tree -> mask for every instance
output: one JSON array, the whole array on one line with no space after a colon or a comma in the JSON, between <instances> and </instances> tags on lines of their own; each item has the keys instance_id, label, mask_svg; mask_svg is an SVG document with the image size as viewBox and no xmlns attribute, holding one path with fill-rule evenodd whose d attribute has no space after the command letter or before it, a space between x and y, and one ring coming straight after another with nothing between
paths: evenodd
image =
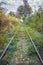
<instances>
[{"instance_id":1,"label":"tree","mask_svg":"<svg viewBox=\"0 0 43 65\"><path fill-rule=\"evenodd\" d=\"M15 13L11 11L10 11L9 15L14 16L15 16Z\"/></svg>"},{"instance_id":2,"label":"tree","mask_svg":"<svg viewBox=\"0 0 43 65\"><path fill-rule=\"evenodd\" d=\"M25 11L25 6L22 5L18 7L20 8L17 9L17 11L20 17L25 17L26 14L26 16L30 14L31 14L32 10L32 8L28 5L26 12Z\"/></svg>"},{"instance_id":3,"label":"tree","mask_svg":"<svg viewBox=\"0 0 43 65\"><path fill-rule=\"evenodd\" d=\"M8 21L6 16L5 15L3 11L3 9L1 9L0 12L0 31L3 30L5 30L6 29L8 25Z\"/></svg>"},{"instance_id":4,"label":"tree","mask_svg":"<svg viewBox=\"0 0 43 65\"><path fill-rule=\"evenodd\" d=\"M42 12L43 10L43 8L40 6L39 5L38 13Z\"/></svg>"}]
</instances>

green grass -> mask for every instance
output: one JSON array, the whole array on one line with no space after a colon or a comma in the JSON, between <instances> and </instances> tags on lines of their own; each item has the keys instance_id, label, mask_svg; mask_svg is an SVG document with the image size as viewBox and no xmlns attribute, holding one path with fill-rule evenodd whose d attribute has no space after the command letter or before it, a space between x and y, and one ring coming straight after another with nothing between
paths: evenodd
<instances>
[{"instance_id":1,"label":"green grass","mask_svg":"<svg viewBox=\"0 0 43 65\"><path fill-rule=\"evenodd\" d=\"M31 37L33 40L35 44L38 49L38 50L42 56L43 58L43 50L42 52L43 46L43 35L40 33L30 28L28 28L28 32L30 33Z\"/></svg>"},{"instance_id":2,"label":"green grass","mask_svg":"<svg viewBox=\"0 0 43 65\"><path fill-rule=\"evenodd\" d=\"M25 51L27 58L29 58L31 62L28 65L41 65L40 61L39 60L38 56L37 55L35 51L35 50L27 33L26 32L27 29L31 36L31 37L33 40L37 48L38 48L38 50L40 52L40 54L42 54L43 57L43 51L42 50L43 45L42 45L43 42L42 40L43 39L43 35L29 27L25 27L24 25L23 30L24 30L24 34L25 34L26 46L27 47ZM37 42L37 43L36 43ZM42 46L42 47L41 47ZM39 48L40 47L40 48ZM40 51L41 50L41 51Z\"/></svg>"},{"instance_id":3,"label":"green grass","mask_svg":"<svg viewBox=\"0 0 43 65\"><path fill-rule=\"evenodd\" d=\"M9 65L11 59L14 53L18 48L17 47L17 42L19 41L18 37L18 33L16 31L19 30L21 24L17 26L13 29L6 35L5 36L2 32L3 36L1 36L0 41L0 54L9 42L11 37L15 34L15 36L12 42L11 41L11 45L9 47L7 52L6 53L6 54L1 63L4 63L1 65L6 65L4 64L8 65L7 64ZM16 34L14 33L16 32Z\"/></svg>"},{"instance_id":4,"label":"green grass","mask_svg":"<svg viewBox=\"0 0 43 65\"><path fill-rule=\"evenodd\" d=\"M38 50L42 56L43 58L43 49L42 51L43 47L43 35L35 30L34 30L30 27L27 26L26 28L26 25L22 25L22 29L25 36L26 47L25 47L24 51L25 51L23 55L23 56L26 60L28 57L30 61L28 65L41 65L39 60L34 49L29 37L27 33L26 32L27 29L29 33L36 46L38 49ZM6 64L11 65L11 62L10 64L11 60L10 62L11 58L13 57L13 54L16 53L14 52L18 50L17 43L19 40L18 36L18 32L17 32L14 39L13 40L10 46L9 47L7 52L4 58L3 57L3 62ZM5 35L0 39L0 45L2 45L2 48L0 46L0 51L3 51L1 50L5 48L5 47L8 43L10 39L9 36ZM19 30L19 26L21 26L21 24L17 26L13 29L13 30L8 33L11 35L13 35L18 28ZM3 65L4 65L4 64L3 63ZM13 65L13 64L12 63L12 65Z\"/></svg>"},{"instance_id":5,"label":"green grass","mask_svg":"<svg viewBox=\"0 0 43 65\"><path fill-rule=\"evenodd\" d=\"M6 53L5 58L4 56L3 61L7 63L6 64L10 65L8 64L12 61L10 61L14 54L14 52L18 50L17 43L19 41L18 37L18 34L16 34L17 36L14 37L13 41L12 41L10 46L9 47L7 52ZM17 38L16 39L16 37L17 37ZM5 60L6 60L7 61L5 61Z\"/></svg>"}]
</instances>

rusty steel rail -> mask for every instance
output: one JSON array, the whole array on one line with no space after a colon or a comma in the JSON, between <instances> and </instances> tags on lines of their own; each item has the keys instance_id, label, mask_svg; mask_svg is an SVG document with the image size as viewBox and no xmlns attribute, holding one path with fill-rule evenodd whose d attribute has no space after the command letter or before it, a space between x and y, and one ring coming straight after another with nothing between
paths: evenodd
<instances>
[{"instance_id":1,"label":"rusty steel rail","mask_svg":"<svg viewBox=\"0 0 43 65\"><path fill-rule=\"evenodd\" d=\"M17 32L18 32L18 28L12 37L8 44L5 48L0 57L0 60L4 58L3 57L5 56L5 54L7 51L9 47L9 46L14 38ZM20 26L19 27L20 29Z\"/></svg>"},{"instance_id":2,"label":"rusty steel rail","mask_svg":"<svg viewBox=\"0 0 43 65\"><path fill-rule=\"evenodd\" d=\"M28 31L26 30L27 33L31 41L36 52L40 60L42 65L43 65L43 60L35 44L30 35Z\"/></svg>"}]
</instances>

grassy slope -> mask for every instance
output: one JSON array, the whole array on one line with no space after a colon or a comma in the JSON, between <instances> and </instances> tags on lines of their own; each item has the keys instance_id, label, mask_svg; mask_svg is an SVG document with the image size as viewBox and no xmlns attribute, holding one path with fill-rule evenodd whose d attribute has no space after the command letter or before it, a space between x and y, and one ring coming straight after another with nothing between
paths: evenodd
<instances>
[{"instance_id":1,"label":"grassy slope","mask_svg":"<svg viewBox=\"0 0 43 65\"><path fill-rule=\"evenodd\" d=\"M10 41L10 39L13 35L15 33L15 31L17 31L17 29L19 29L19 27L21 24L20 24L20 20L17 18L12 16L8 16L8 19L9 19L9 29L12 29L6 34L7 31L5 29L3 30L3 29L0 31L0 36L1 38L0 38L0 55L4 48L5 48L9 41ZM0 63L3 63L4 65L9 62L10 60L9 60L12 56L14 52L15 51L17 50L17 46L16 44L18 40L18 38L16 38L18 36L18 33L16 33L16 37L13 40L8 50L8 52L6 54L3 60L3 62ZM13 25L13 24L11 25L11 24L16 18L18 22L17 23ZM10 27L13 26L12 28ZM11 19L11 20L10 19ZM11 26L10 25L11 25ZM5 30L5 31L4 31ZM10 52L9 52L10 51Z\"/></svg>"},{"instance_id":2,"label":"grassy slope","mask_svg":"<svg viewBox=\"0 0 43 65\"><path fill-rule=\"evenodd\" d=\"M39 60L34 49L29 37L28 36L26 32L26 28L30 33L30 29L32 28L23 26L22 29L25 39L25 43L26 43L24 50L23 48L24 52L23 58L27 59L28 57L29 61L29 64L26 65L41 65ZM31 32L32 32L32 31L31 30Z\"/></svg>"},{"instance_id":3,"label":"grassy slope","mask_svg":"<svg viewBox=\"0 0 43 65\"><path fill-rule=\"evenodd\" d=\"M43 12L42 12L35 14L31 16L26 17L25 22L24 23L28 26L29 26L34 29L42 33L43 33Z\"/></svg>"},{"instance_id":4,"label":"grassy slope","mask_svg":"<svg viewBox=\"0 0 43 65\"><path fill-rule=\"evenodd\" d=\"M36 31L29 27L25 28L27 29L30 34L30 35L38 49L42 56L43 58L43 50L42 52L43 46L43 35L40 33Z\"/></svg>"}]
</instances>

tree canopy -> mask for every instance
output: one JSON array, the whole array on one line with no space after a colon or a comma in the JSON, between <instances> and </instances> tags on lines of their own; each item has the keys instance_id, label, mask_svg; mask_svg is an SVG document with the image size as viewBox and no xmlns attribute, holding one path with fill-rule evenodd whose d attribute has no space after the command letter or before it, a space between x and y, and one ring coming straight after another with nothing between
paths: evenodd
<instances>
[{"instance_id":1,"label":"tree canopy","mask_svg":"<svg viewBox=\"0 0 43 65\"><path fill-rule=\"evenodd\" d=\"M18 7L20 8L17 9L17 11L20 17L24 17L26 13L26 16L30 14L31 14L32 10L32 7L31 9L30 4L27 8L26 10L25 6L22 5Z\"/></svg>"}]
</instances>

